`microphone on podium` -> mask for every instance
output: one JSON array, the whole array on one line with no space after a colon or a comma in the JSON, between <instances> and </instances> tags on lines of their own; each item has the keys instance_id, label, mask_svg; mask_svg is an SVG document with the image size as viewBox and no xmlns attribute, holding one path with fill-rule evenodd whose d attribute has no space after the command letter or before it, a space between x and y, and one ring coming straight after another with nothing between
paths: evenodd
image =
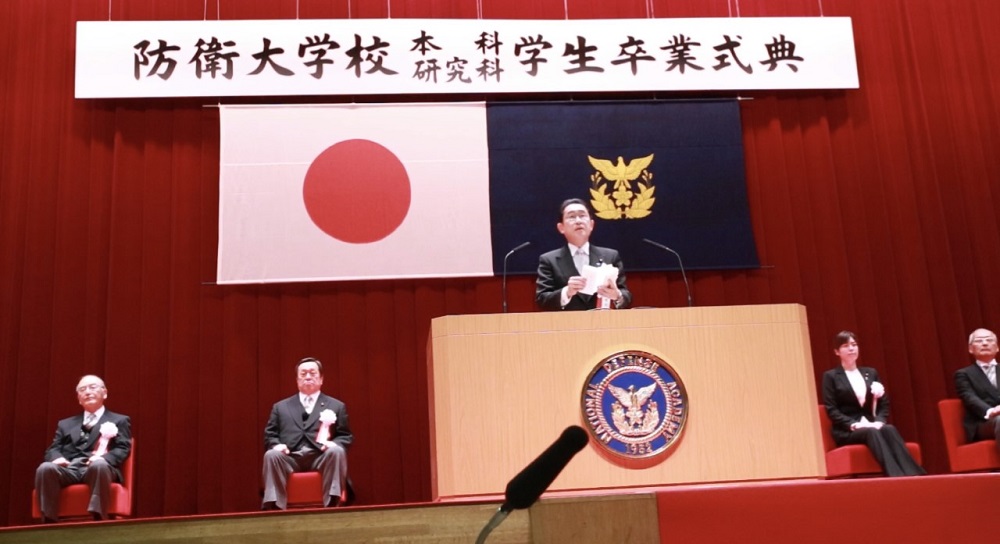
<instances>
[{"instance_id":1,"label":"microphone on podium","mask_svg":"<svg viewBox=\"0 0 1000 544\"><path fill-rule=\"evenodd\" d=\"M502 288L502 309L503 313L507 313L508 309L507 298L507 264L508 260L513 254L532 244L530 241L526 241L510 250L504 257L503 265Z\"/></svg>"},{"instance_id":2,"label":"microphone on podium","mask_svg":"<svg viewBox=\"0 0 1000 544\"><path fill-rule=\"evenodd\" d=\"M687 279L683 263L680 255L674 250L664 245L648 239L643 238L642 241L649 244L674 254L677 258L679 264L686 290L688 306L692 308L693 303L690 286Z\"/></svg>"},{"instance_id":3,"label":"microphone on podium","mask_svg":"<svg viewBox=\"0 0 1000 544\"><path fill-rule=\"evenodd\" d=\"M494 529L515 509L526 509L534 504L574 456L585 447L589 440L587 433L582 427L574 425L565 429L556 441L520 472L510 480L505 490L505 501L479 534L475 544L483 544L490 532Z\"/></svg>"}]
</instances>

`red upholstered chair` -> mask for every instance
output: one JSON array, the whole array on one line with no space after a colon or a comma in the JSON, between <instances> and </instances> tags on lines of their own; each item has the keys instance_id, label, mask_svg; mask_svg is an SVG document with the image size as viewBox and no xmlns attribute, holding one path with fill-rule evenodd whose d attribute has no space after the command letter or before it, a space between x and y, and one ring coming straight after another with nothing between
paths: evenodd
<instances>
[{"instance_id":1,"label":"red upholstered chair","mask_svg":"<svg viewBox=\"0 0 1000 544\"><path fill-rule=\"evenodd\" d=\"M823 405L819 405L819 412L823 445L826 456L827 478L853 477L871 475L881 475L883 471L865 444L855 444L837 447L831 434L832 424ZM921 450L918 444L907 441L906 445L911 455L918 464L922 464Z\"/></svg>"},{"instance_id":2,"label":"red upholstered chair","mask_svg":"<svg viewBox=\"0 0 1000 544\"><path fill-rule=\"evenodd\" d=\"M324 506L324 494L322 488L322 481L321 474L315 470L308 472L295 472L290 475L287 484L287 499L289 507L304 507L315 506L320 507Z\"/></svg>"},{"instance_id":3,"label":"red upholstered chair","mask_svg":"<svg viewBox=\"0 0 1000 544\"><path fill-rule=\"evenodd\" d=\"M130 455L125 459L121 467L122 483L112 483L110 489L108 511L109 517L128 517L132 515L133 462L135 455L135 440L133 437ZM85 483L80 483L61 488L58 514L60 518L90 518L91 514L88 511L91 493L89 485ZM34 519L41 519L41 514L38 505L37 490L32 490L32 514Z\"/></svg>"},{"instance_id":4,"label":"red upholstered chair","mask_svg":"<svg viewBox=\"0 0 1000 544\"><path fill-rule=\"evenodd\" d=\"M302 507L325 507L325 495L322 488L322 477L319 471L293 472L289 477L286 488L288 508ZM349 483L341 493L340 505L345 506L349 503L352 493L349 493L350 485Z\"/></svg>"},{"instance_id":5,"label":"red upholstered chair","mask_svg":"<svg viewBox=\"0 0 1000 544\"><path fill-rule=\"evenodd\" d=\"M951 472L956 473L992 470L1000 469L1000 455L993 440L986 440L967 443L963 423L965 409L960 399L945 399L938 402L938 406Z\"/></svg>"}]
</instances>

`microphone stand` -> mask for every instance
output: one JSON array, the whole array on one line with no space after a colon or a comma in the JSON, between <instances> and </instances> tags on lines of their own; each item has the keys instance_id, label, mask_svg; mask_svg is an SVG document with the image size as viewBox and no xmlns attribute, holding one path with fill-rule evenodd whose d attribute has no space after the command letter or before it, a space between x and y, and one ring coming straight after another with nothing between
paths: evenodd
<instances>
[{"instance_id":1,"label":"microphone stand","mask_svg":"<svg viewBox=\"0 0 1000 544\"><path fill-rule=\"evenodd\" d=\"M530 240L519 245L512 249L505 255L503 263L502 290L502 313L508 313L507 288L507 271L508 259L516 252L530 245Z\"/></svg>"},{"instance_id":2,"label":"microphone stand","mask_svg":"<svg viewBox=\"0 0 1000 544\"><path fill-rule=\"evenodd\" d=\"M686 290L688 307L693 307L693 301L690 287L681 257L678 252L664 245L645 238L642 241L649 244L671 253L675 255L679 264Z\"/></svg>"},{"instance_id":3,"label":"microphone stand","mask_svg":"<svg viewBox=\"0 0 1000 544\"><path fill-rule=\"evenodd\" d=\"M502 522L513 510L530 508L548 488L573 457L588 444L589 438L585 430L578 426L571 426L566 428L558 439L512 479L508 482L505 492L505 501L479 534L475 544L483 544L490 532Z\"/></svg>"},{"instance_id":4,"label":"microphone stand","mask_svg":"<svg viewBox=\"0 0 1000 544\"><path fill-rule=\"evenodd\" d=\"M512 510L506 503L499 507L487 524L481 531L476 541L476 544L483 544L490 533L502 522L503 522Z\"/></svg>"}]
</instances>

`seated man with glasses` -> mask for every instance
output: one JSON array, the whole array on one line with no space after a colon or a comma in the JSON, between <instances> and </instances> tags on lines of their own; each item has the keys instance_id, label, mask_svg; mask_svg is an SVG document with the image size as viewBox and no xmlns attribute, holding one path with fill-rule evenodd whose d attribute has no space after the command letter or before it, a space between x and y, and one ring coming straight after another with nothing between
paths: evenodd
<instances>
[{"instance_id":1,"label":"seated man with glasses","mask_svg":"<svg viewBox=\"0 0 1000 544\"><path fill-rule=\"evenodd\" d=\"M297 363L296 374L299 393L274 404L264 432L265 453L263 467L264 491L262 510L287 509L287 481L292 472L319 471L321 476L326 506L338 506L351 491L347 475L347 449L353 441L346 406L342 401L319 392L323 382L322 363L308 356Z\"/></svg>"},{"instance_id":2,"label":"seated man with glasses","mask_svg":"<svg viewBox=\"0 0 1000 544\"><path fill-rule=\"evenodd\" d=\"M600 297L607 299L616 308L625 308L629 306L632 296L626 285L624 269L619 252L613 249L590 245L589 240L595 224L585 204L581 199L573 198L564 201L560 208L560 222L556 224L558 231L567 239L567 244L560 248L541 255L536 280L536 305L545 310L584 310L596 308ZM579 293L586 287L587 279L582 275L585 265L597 266L602 263L618 267L618 279L598 286L594 295Z\"/></svg>"},{"instance_id":3,"label":"seated man with glasses","mask_svg":"<svg viewBox=\"0 0 1000 544\"><path fill-rule=\"evenodd\" d=\"M973 363L955 372L954 377L956 390L966 409L965 417L963 422L966 433L966 439L970 442L981 440L995 440L1000 452L1000 384L997 377L997 355L1000 351L997 341L997 335L993 331L981 328L971 332L968 341L968 350L974 359Z\"/></svg>"},{"instance_id":4,"label":"seated man with glasses","mask_svg":"<svg viewBox=\"0 0 1000 544\"><path fill-rule=\"evenodd\" d=\"M102 379L93 375L86 375L81 378L76 387L77 399L85 411L58 422L54 440L45 453L45 460L36 471L35 484L43 523L55 523L58 519L60 491L62 487L83 482L91 487L91 495L88 510L96 520L107 519L107 510L110 493L110 483L122 481L120 469L131 450L130 417L106 410L104 405L108 392Z\"/></svg>"}]
</instances>

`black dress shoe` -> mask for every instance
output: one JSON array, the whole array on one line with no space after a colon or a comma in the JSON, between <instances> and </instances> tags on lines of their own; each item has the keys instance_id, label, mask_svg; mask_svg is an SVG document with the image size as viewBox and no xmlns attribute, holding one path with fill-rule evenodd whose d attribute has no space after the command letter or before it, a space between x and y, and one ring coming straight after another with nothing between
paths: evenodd
<instances>
[{"instance_id":1,"label":"black dress shoe","mask_svg":"<svg viewBox=\"0 0 1000 544\"><path fill-rule=\"evenodd\" d=\"M101 521L104 519L100 513L96 512L91 512L92 517L94 521Z\"/></svg>"},{"instance_id":2,"label":"black dress shoe","mask_svg":"<svg viewBox=\"0 0 1000 544\"><path fill-rule=\"evenodd\" d=\"M326 506L326 507L331 508L337 507L340 506L340 497L331 497Z\"/></svg>"},{"instance_id":3,"label":"black dress shoe","mask_svg":"<svg viewBox=\"0 0 1000 544\"><path fill-rule=\"evenodd\" d=\"M262 511L270 511L277 510L279 509L276 504L276 503L272 501L270 502L264 503L261 508Z\"/></svg>"},{"instance_id":4,"label":"black dress shoe","mask_svg":"<svg viewBox=\"0 0 1000 544\"><path fill-rule=\"evenodd\" d=\"M42 523L45 524L54 524L58 522L58 520L56 519L45 517L43 515L42 519Z\"/></svg>"}]
</instances>

